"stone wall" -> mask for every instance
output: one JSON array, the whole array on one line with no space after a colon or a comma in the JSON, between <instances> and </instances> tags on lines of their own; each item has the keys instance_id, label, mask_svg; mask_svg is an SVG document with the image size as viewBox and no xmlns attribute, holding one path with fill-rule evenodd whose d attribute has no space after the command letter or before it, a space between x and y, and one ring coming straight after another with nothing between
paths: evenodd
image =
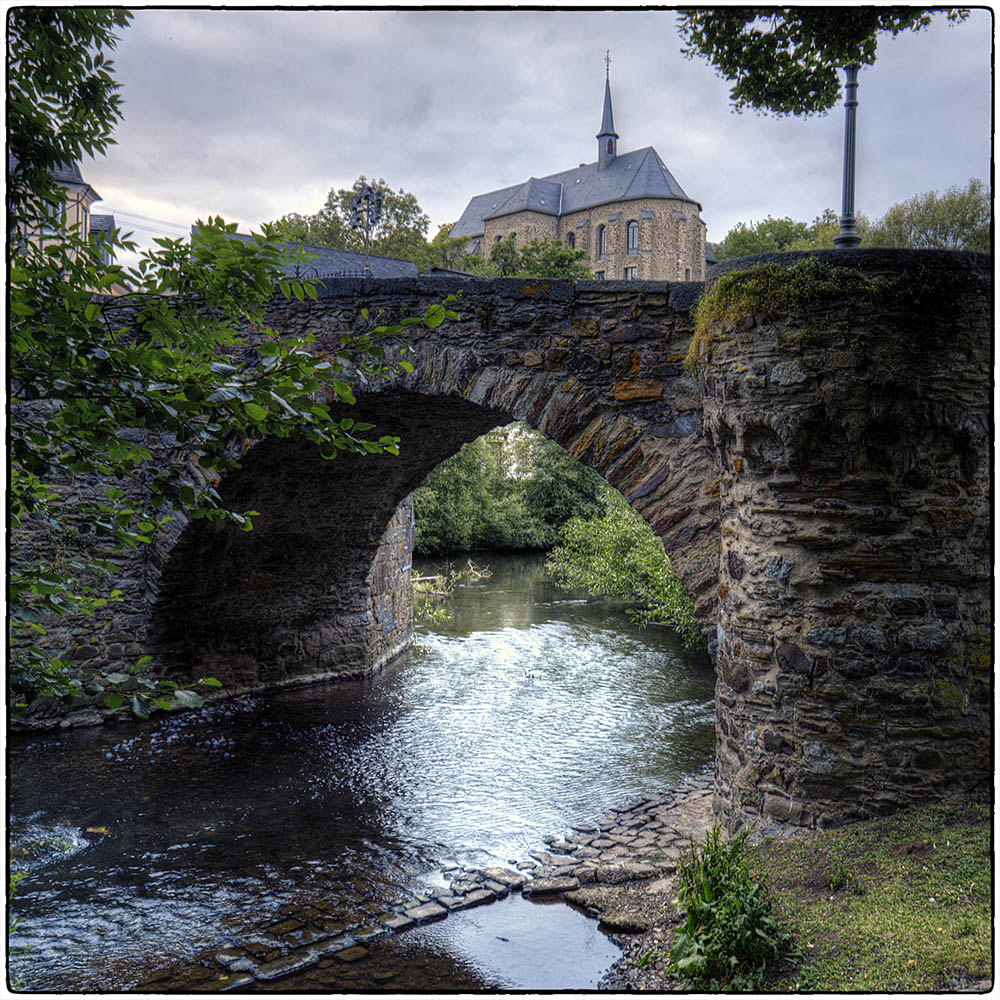
<instances>
[{"instance_id":1,"label":"stone wall","mask_svg":"<svg viewBox=\"0 0 1000 1000\"><path fill-rule=\"evenodd\" d=\"M751 822L771 828L836 825L991 781L991 299L991 261L986 256L924 252L850 251L817 255L902 284L876 308L843 298L798 308L768 320L750 314L734 326L719 324L702 358L701 375L706 431L721 470L721 549L717 700L716 811L732 830Z\"/></svg>"},{"instance_id":2,"label":"stone wall","mask_svg":"<svg viewBox=\"0 0 1000 1000\"><path fill-rule=\"evenodd\" d=\"M637 267L637 281L704 282L706 228L695 203L666 199L644 199L612 203L558 217L530 211L518 212L485 221L478 253L488 259L494 242L516 232L518 248L522 248L534 239L560 240L566 244L570 233L574 234L575 248L589 253L584 261L595 274L603 274L606 280L624 280L624 267ZM633 220L639 223L639 247L637 254L627 254L626 227ZM600 225L606 226L606 255L598 256L597 232Z\"/></svg>"}]
</instances>

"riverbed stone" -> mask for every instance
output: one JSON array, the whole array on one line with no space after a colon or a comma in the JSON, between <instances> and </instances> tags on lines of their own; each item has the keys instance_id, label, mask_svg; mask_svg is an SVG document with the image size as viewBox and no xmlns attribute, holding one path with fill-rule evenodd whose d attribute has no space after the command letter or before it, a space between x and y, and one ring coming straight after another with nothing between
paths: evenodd
<instances>
[{"instance_id":1,"label":"riverbed stone","mask_svg":"<svg viewBox=\"0 0 1000 1000\"><path fill-rule=\"evenodd\" d=\"M225 976L220 977L213 988L213 992L226 992L240 990L244 989L254 982L254 976L246 973L240 973L235 975Z\"/></svg>"},{"instance_id":2,"label":"riverbed stone","mask_svg":"<svg viewBox=\"0 0 1000 1000\"><path fill-rule=\"evenodd\" d=\"M261 965L257 968L255 975L257 979L268 981L280 978L316 964L318 960L317 953L313 950L303 950Z\"/></svg>"},{"instance_id":3,"label":"riverbed stone","mask_svg":"<svg viewBox=\"0 0 1000 1000\"><path fill-rule=\"evenodd\" d=\"M360 945L356 945L334 953L334 957L340 961L347 963L352 963L362 959L369 955L369 950Z\"/></svg>"},{"instance_id":4,"label":"riverbed stone","mask_svg":"<svg viewBox=\"0 0 1000 1000\"><path fill-rule=\"evenodd\" d=\"M556 876L552 877L535 879L527 883L522 890L523 894L529 896L558 894L578 888L580 884L576 877Z\"/></svg>"},{"instance_id":5,"label":"riverbed stone","mask_svg":"<svg viewBox=\"0 0 1000 1000\"><path fill-rule=\"evenodd\" d=\"M482 876L490 880L502 883L512 890L517 891L524 885L526 880L523 875L505 868L488 868L481 871Z\"/></svg>"},{"instance_id":6,"label":"riverbed stone","mask_svg":"<svg viewBox=\"0 0 1000 1000\"><path fill-rule=\"evenodd\" d=\"M401 931L413 926L415 923L414 919L404 915L395 913L388 913L379 915L378 920L390 930L397 931Z\"/></svg>"},{"instance_id":7,"label":"riverbed stone","mask_svg":"<svg viewBox=\"0 0 1000 1000\"><path fill-rule=\"evenodd\" d=\"M444 918L447 914L447 909L434 902L430 902L405 910L404 914L415 922L420 923L428 922Z\"/></svg>"}]
</instances>

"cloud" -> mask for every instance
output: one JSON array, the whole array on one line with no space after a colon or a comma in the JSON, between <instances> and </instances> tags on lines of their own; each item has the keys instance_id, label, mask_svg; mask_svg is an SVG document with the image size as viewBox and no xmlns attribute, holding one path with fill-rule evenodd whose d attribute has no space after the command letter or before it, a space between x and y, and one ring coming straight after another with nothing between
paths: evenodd
<instances>
[{"instance_id":1,"label":"cloud","mask_svg":"<svg viewBox=\"0 0 1000 1000\"><path fill-rule=\"evenodd\" d=\"M436 225L457 219L471 195L594 160L603 95L605 50L610 48L615 121L623 149L654 145L690 196L702 201L711 239L721 239L735 222L782 214L809 220L828 207L840 208L843 112L806 120L731 114L726 83L703 61L683 58L673 11L213 10L141 9L121 39L115 62L125 96L125 118L109 156L85 166L86 175L112 206L187 227L196 217L220 213L246 228L289 212L316 212L330 188L349 187L362 172L413 192ZM881 40L876 65L861 72L857 207L871 216L918 192L989 176L991 133L990 14L978 9L963 25L949 26L939 19L925 32Z\"/></svg>"}]
</instances>

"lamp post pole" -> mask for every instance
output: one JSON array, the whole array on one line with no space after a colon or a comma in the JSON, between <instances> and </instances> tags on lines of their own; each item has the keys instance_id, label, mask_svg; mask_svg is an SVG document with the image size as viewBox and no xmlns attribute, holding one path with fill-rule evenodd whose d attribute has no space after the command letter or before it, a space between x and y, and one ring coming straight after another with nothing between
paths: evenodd
<instances>
[{"instance_id":1,"label":"lamp post pole","mask_svg":"<svg viewBox=\"0 0 1000 1000\"><path fill-rule=\"evenodd\" d=\"M855 173L857 97L859 65L850 65L845 68L846 81L845 86L845 131L841 228L839 234L833 238L834 245L839 248L849 249L858 247L862 240L855 229Z\"/></svg>"}]
</instances>

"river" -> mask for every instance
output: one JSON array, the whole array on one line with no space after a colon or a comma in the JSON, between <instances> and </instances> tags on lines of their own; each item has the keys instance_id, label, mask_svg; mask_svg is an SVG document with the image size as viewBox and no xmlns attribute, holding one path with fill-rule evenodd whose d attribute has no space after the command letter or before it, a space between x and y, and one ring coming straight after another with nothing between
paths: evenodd
<instances>
[{"instance_id":1,"label":"river","mask_svg":"<svg viewBox=\"0 0 1000 1000\"><path fill-rule=\"evenodd\" d=\"M374 914L402 892L438 881L444 867L513 863L541 845L541 838L706 771L713 751L713 673L707 658L684 650L669 629L632 627L618 606L561 591L545 579L539 557L485 557L493 576L458 587L448 603L449 622L421 629L412 651L372 678L237 699L162 719L8 741L9 829L16 860L27 873L15 898L11 966L17 984L28 990L121 990L143 983L151 972L239 940L267 918L316 899L348 918ZM495 988L586 989L613 959L615 950L589 920L564 905L544 907L517 898L400 935L474 970L472 980ZM521 928L545 919L553 945L529 961L530 947L498 949L498 921ZM572 960L575 948L588 953L590 963Z\"/></svg>"}]
</instances>

